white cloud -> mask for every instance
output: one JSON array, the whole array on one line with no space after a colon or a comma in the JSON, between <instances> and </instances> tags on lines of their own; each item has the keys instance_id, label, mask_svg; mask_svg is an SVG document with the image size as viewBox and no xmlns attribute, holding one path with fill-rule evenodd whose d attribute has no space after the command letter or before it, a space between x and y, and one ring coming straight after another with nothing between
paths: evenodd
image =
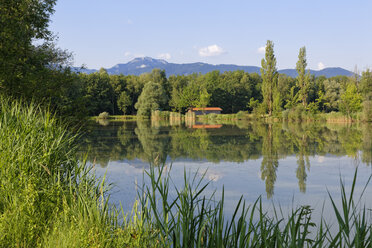
<instances>
[{"instance_id":1,"label":"white cloud","mask_svg":"<svg viewBox=\"0 0 372 248\"><path fill-rule=\"evenodd\" d=\"M126 57L128 57L132 55L131 52L125 52L124 55Z\"/></svg>"},{"instance_id":2,"label":"white cloud","mask_svg":"<svg viewBox=\"0 0 372 248\"><path fill-rule=\"evenodd\" d=\"M257 50L257 53L264 54L266 49L266 46L261 46L263 47L259 47Z\"/></svg>"},{"instance_id":3,"label":"white cloud","mask_svg":"<svg viewBox=\"0 0 372 248\"><path fill-rule=\"evenodd\" d=\"M321 70L325 68L325 65L321 62L319 62L318 65L318 70Z\"/></svg>"},{"instance_id":4,"label":"white cloud","mask_svg":"<svg viewBox=\"0 0 372 248\"><path fill-rule=\"evenodd\" d=\"M201 48L199 50L199 55L202 57L206 57L217 56L222 54L226 52L222 49L222 48L215 44L207 47Z\"/></svg>"},{"instance_id":5,"label":"white cloud","mask_svg":"<svg viewBox=\"0 0 372 248\"><path fill-rule=\"evenodd\" d=\"M160 59L169 60L171 58L171 54L167 53L161 53L163 54L159 54L157 57Z\"/></svg>"}]
</instances>

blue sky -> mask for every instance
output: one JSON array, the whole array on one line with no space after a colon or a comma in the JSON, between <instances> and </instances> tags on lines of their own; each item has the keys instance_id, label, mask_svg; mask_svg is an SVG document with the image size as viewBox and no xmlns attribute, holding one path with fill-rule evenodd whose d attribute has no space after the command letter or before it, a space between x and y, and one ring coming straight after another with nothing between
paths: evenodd
<instances>
[{"instance_id":1,"label":"blue sky","mask_svg":"<svg viewBox=\"0 0 372 248\"><path fill-rule=\"evenodd\" d=\"M324 67L342 67L353 71L356 65L360 71L372 67L372 1L368 0L322 0L305 1L301 0L236 1L202 0L163 0L154 1L134 0L58 0L50 28L59 38L57 44L62 48L73 52L75 66L85 65L89 68L111 67L119 63L125 63L135 57L146 56L165 59L169 62L179 63L204 62L215 64L231 64L260 66L260 62L263 57L263 49L267 40L273 40L278 69L294 68L297 60L299 48L305 45L307 50L308 67L312 69L320 69Z\"/></svg>"}]
</instances>

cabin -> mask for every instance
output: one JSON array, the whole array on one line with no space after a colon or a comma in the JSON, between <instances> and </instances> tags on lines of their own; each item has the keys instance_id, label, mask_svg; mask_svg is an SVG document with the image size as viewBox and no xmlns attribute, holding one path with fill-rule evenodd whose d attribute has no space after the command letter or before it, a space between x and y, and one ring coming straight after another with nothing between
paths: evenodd
<instances>
[{"instance_id":1,"label":"cabin","mask_svg":"<svg viewBox=\"0 0 372 248\"><path fill-rule=\"evenodd\" d=\"M193 108L189 109L189 112L192 112L196 114L194 115L201 115L214 113L215 114L221 114L222 109L218 107L206 107L204 108Z\"/></svg>"}]
</instances>

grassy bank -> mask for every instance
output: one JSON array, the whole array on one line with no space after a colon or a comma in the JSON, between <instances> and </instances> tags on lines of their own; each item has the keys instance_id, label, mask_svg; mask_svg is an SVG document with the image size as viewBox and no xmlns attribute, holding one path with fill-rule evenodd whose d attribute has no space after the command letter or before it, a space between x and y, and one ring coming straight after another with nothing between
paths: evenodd
<instances>
[{"instance_id":1,"label":"grassy bank","mask_svg":"<svg viewBox=\"0 0 372 248\"><path fill-rule=\"evenodd\" d=\"M0 234L0 247L133 247L138 245L139 239L145 247L148 243L142 235L147 229L140 225L140 218L133 219L128 216L125 222L119 212L108 204L109 197L106 193L106 187L90 173L90 168L85 166L84 162L79 162L76 153L76 135L69 132L67 126L49 113L34 105L29 106L0 97ZM131 236L136 232L136 238Z\"/></svg>"},{"instance_id":2,"label":"grassy bank","mask_svg":"<svg viewBox=\"0 0 372 248\"><path fill-rule=\"evenodd\" d=\"M189 178L185 172L183 185L178 189L173 183L165 166L150 166L150 170L146 172L149 183L141 186L138 192L138 202L134 205L132 213L125 213L109 204L109 195L104 180L97 179L89 166L76 157L76 135L69 132L67 126L47 112L34 105L28 106L4 98L0 98L0 247L372 247L372 230L370 211L360 204L359 198L353 197L357 173L354 177L351 193L347 196L344 184L340 185L342 203L336 204L331 195L329 199L333 208L336 222L331 225L322 220L318 223L313 220L311 207L305 206L292 210L288 216L284 216L279 208L271 215L263 208L260 199L251 204L246 204L242 198L238 201L233 215L228 219L225 214L224 192L221 196L205 195L209 183L198 177L198 173Z\"/></svg>"}]
</instances>

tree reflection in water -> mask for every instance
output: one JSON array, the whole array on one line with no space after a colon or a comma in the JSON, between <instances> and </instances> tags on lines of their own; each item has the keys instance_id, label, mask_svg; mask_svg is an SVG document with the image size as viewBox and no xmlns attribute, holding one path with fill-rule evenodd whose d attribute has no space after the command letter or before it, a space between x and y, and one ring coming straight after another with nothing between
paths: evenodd
<instances>
[{"instance_id":1,"label":"tree reflection in water","mask_svg":"<svg viewBox=\"0 0 372 248\"><path fill-rule=\"evenodd\" d=\"M101 126L93 122L87 129L86 135L81 139L81 154L88 152L88 161L97 163L104 167L108 165L109 161L133 160L138 159L147 163L160 164L178 159L206 160L215 163L222 161L238 163L254 159L262 159L261 166L261 179L265 181L267 197L270 198L274 193L274 186L276 181L279 162L284 163L287 156L297 156L297 168L294 174L297 178L300 191L306 193L306 186L307 174L310 170L310 157L317 155L349 156L370 166L372 159L372 138L371 134L372 124L337 124L315 123L274 123L270 124L254 122L223 123L222 127L214 129L210 128L191 129L180 122L131 121L133 122L115 122L105 123ZM219 127L218 123L212 123L211 127Z\"/></svg>"}]
</instances>

